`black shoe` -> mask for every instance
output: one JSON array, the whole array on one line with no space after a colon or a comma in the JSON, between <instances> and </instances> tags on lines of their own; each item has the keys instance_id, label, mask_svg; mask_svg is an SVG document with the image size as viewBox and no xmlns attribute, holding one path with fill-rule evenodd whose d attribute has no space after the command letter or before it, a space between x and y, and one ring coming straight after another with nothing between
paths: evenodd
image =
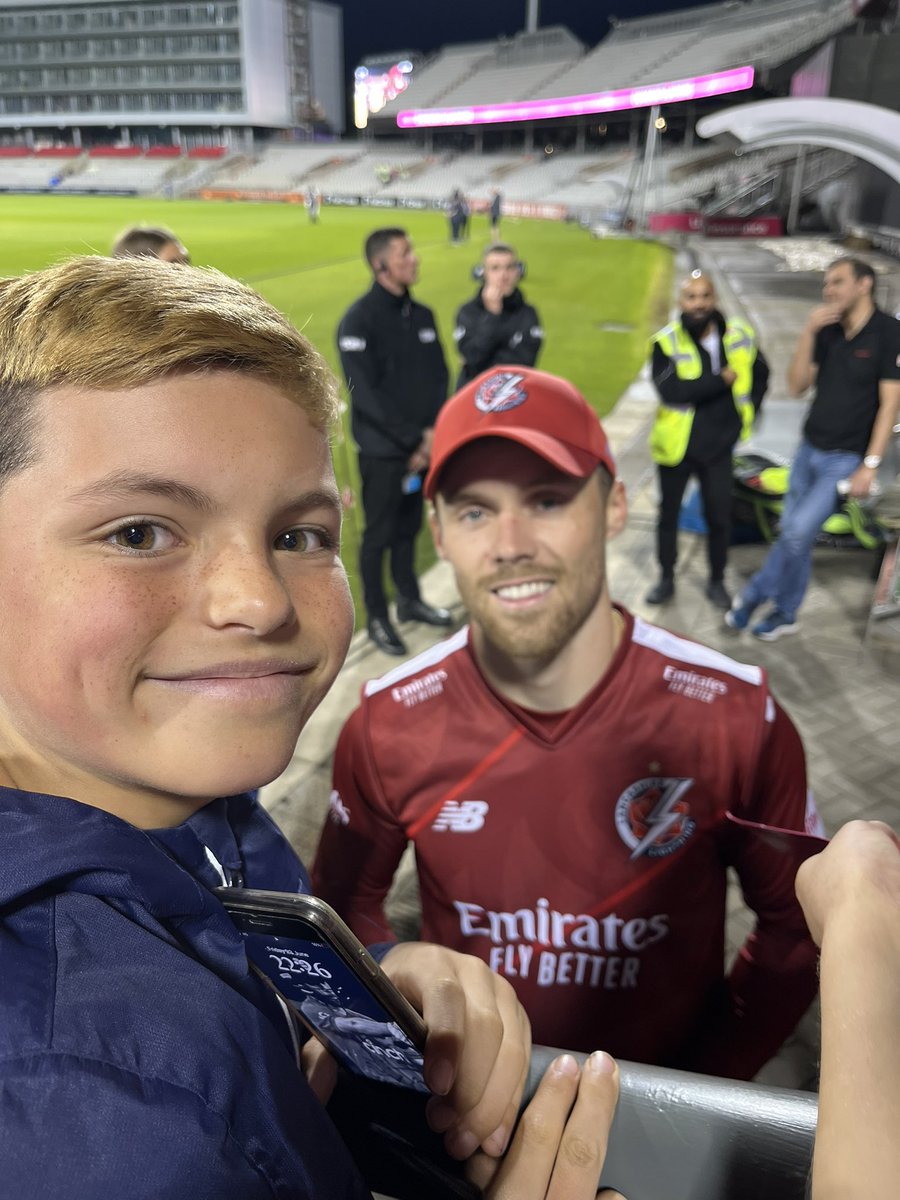
<instances>
[{"instance_id":1,"label":"black shoe","mask_svg":"<svg viewBox=\"0 0 900 1200\"><path fill-rule=\"evenodd\" d=\"M438 627L450 627L453 623L453 618L449 611L443 608L432 606L420 599L410 599L398 596L396 607L398 621L403 622L414 621Z\"/></svg>"},{"instance_id":2,"label":"black shoe","mask_svg":"<svg viewBox=\"0 0 900 1200\"><path fill-rule=\"evenodd\" d=\"M673 578L669 576L663 576L655 586L649 591L645 597L645 603L653 605L659 605L671 599L674 595L675 587Z\"/></svg>"},{"instance_id":3,"label":"black shoe","mask_svg":"<svg viewBox=\"0 0 900 1200\"><path fill-rule=\"evenodd\" d=\"M382 652L394 656L406 656L408 652L405 644L400 638L389 621L386 617L369 618L367 629L369 638Z\"/></svg>"},{"instance_id":4,"label":"black shoe","mask_svg":"<svg viewBox=\"0 0 900 1200\"><path fill-rule=\"evenodd\" d=\"M713 605L718 608L727 611L731 609L732 602L732 598L721 580L712 580L707 584L706 591L706 595Z\"/></svg>"}]
</instances>

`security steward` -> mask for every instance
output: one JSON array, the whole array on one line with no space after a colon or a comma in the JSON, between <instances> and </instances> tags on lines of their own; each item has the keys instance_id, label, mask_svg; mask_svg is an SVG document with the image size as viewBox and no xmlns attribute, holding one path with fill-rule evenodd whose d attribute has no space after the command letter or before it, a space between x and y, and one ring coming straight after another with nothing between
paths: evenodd
<instances>
[{"instance_id":1,"label":"security steward","mask_svg":"<svg viewBox=\"0 0 900 1200\"><path fill-rule=\"evenodd\" d=\"M513 247L504 243L494 243L488 247L474 273L482 282L477 294L459 309L453 336L463 362L457 382L457 390L486 370L503 365L534 366L543 345L543 331L536 309L527 303L519 286L525 268Z\"/></svg>"},{"instance_id":2,"label":"security steward","mask_svg":"<svg viewBox=\"0 0 900 1200\"><path fill-rule=\"evenodd\" d=\"M418 279L419 261L403 228L385 228L374 231L365 241L364 254L375 279L369 291L350 306L339 324L337 339L341 363L351 399L351 428L357 446L365 525L359 557L369 638L385 653L403 657L408 650L390 620L383 580L383 562L387 551L396 594L397 619L447 627L453 622L449 611L428 605L421 598L414 568L415 540L421 526L423 507L421 480L429 465L433 424L447 394L448 374L432 310L412 299L409 289Z\"/></svg>"},{"instance_id":3,"label":"security steward","mask_svg":"<svg viewBox=\"0 0 900 1200\"><path fill-rule=\"evenodd\" d=\"M658 332L652 340L652 379L661 399L650 437L651 454L658 467L660 503L656 540L661 577L644 599L655 606L674 596L679 514L686 485L693 475L698 479L706 525L709 572L706 595L717 608L728 609L732 601L723 581L731 532L732 479L732 449L737 442L748 438L768 384L769 370L750 324L735 318L726 320L718 308L714 284L698 270L684 281L680 293L681 317Z\"/></svg>"}]
</instances>

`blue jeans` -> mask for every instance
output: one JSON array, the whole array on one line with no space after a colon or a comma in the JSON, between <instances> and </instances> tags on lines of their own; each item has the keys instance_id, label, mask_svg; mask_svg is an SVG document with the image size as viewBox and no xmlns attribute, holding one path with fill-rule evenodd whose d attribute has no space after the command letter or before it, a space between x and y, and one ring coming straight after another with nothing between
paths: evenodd
<instances>
[{"instance_id":1,"label":"blue jeans","mask_svg":"<svg viewBox=\"0 0 900 1200\"><path fill-rule=\"evenodd\" d=\"M861 463L861 457L853 452L819 450L803 440L791 466L789 490L781 518L779 537L771 548L763 565L741 592L742 602L755 605L768 599L791 620L795 617L808 585L815 539L823 523L837 507L837 483L851 475Z\"/></svg>"}]
</instances>

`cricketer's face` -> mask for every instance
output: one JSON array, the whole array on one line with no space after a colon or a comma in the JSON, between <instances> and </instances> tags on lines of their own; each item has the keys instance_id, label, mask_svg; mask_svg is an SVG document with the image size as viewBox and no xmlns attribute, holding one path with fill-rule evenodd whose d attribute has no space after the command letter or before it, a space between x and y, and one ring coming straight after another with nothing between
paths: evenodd
<instances>
[{"instance_id":1,"label":"cricketer's face","mask_svg":"<svg viewBox=\"0 0 900 1200\"><path fill-rule=\"evenodd\" d=\"M61 794L127 815L132 801L178 821L209 800L258 786L276 776L290 760L298 734L338 672L352 632L352 606L339 552L340 510L326 435L312 428L304 412L274 385L235 371L173 376L132 390L98 391L61 387L38 396L41 454L35 464L11 476L0 491L0 756L6 777L20 787Z\"/></svg>"},{"instance_id":2,"label":"cricketer's face","mask_svg":"<svg viewBox=\"0 0 900 1200\"><path fill-rule=\"evenodd\" d=\"M476 648L481 641L507 658L546 664L561 654L576 652L579 641L589 642L603 604L607 604L605 556L606 539L620 530L625 520L624 491L617 483L608 496L598 472L585 479L568 476L525 447L504 438L485 438L463 447L450 460L441 475L432 528L439 553L450 562L471 619Z\"/></svg>"}]
</instances>

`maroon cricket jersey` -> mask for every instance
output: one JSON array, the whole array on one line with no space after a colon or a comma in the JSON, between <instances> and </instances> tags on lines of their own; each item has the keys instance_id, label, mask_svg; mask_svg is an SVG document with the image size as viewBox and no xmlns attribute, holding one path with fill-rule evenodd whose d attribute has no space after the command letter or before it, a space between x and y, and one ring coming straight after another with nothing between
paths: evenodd
<instances>
[{"instance_id":1,"label":"maroon cricket jersey","mask_svg":"<svg viewBox=\"0 0 900 1200\"><path fill-rule=\"evenodd\" d=\"M343 728L337 750L331 804L313 874L315 892L338 908L364 943L392 938L382 905L407 840L414 842L421 893L423 938L478 956L512 983L530 1018L536 1043L587 1051L601 1047L622 1058L749 1077L776 1050L815 991L815 953L792 888L798 861L819 848L820 821L808 796L802 745L792 724L770 695L763 671L625 614L625 632L606 674L577 707L550 722L507 704L484 682L464 630L364 687L362 702ZM726 868L734 866L758 922L727 982L723 974Z\"/></svg>"}]
</instances>

